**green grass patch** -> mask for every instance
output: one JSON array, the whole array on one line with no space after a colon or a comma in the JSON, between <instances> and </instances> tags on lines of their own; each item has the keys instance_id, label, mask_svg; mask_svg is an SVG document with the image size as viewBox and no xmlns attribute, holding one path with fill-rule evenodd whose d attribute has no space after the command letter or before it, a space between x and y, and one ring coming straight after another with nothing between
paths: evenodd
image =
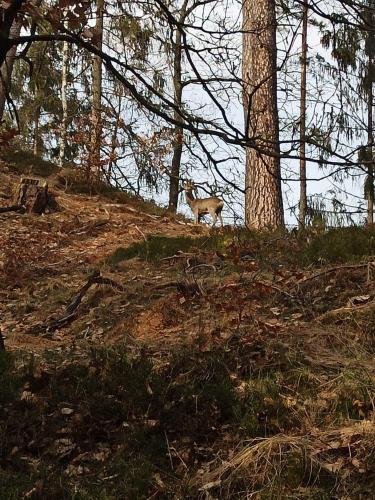
<instances>
[{"instance_id":1,"label":"green grass patch","mask_svg":"<svg viewBox=\"0 0 375 500\"><path fill-rule=\"evenodd\" d=\"M108 264L114 266L123 261L135 258L147 261L154 262L158 261L166 257L170 257L180 252L202 252L207 251L230 252L231 247L238 238L238 234L244 235L242 231L225 230L227 231L214 231L211 235L195 237L189 236L170 237L162 236L150 236L147 240L136 243L129 247L120 247L106 259Z\"/></svg>"},{"instance_id":2,"label":"green grass patch","mask_svg":"<svg viewBox=\"0 0 375 500\"><path fill-rule=\"evenodd\" d=\"M165 257L169 257L180 251L184 252L188 252L194 248L197 249L202 242L200 238L184 237L176 237L152 236L146 241L142 241L126 248L120 247L106 259L108 264L114 266L123 261L135 258L148 261L157 261Z\"/></svg>"},{"instance_id":3,"label":"green grass patch","mask_svg":"<svg viewBox=\"0 0 375 500\"><path fill-rule=\"evenodd\" d=\"M301 254L301 259L302 263L332 263L357 262L375 253L375 228L370 229L358 227L349 227L344 228L333 229L315 237L303 250Z\"/></svg>"},{"instance_id":4,"label":"green grass patch","mask_svg":"<svg viewBox=\"0 0 375 500\"><path fill-rule=\"evenodd\" d=\"M26 151L7 150L7 151L0 155L4 162L5 161L10 164L11 170L15 173L22 175L32 175L42 177L48 177L58 172L59 168L56 164L45 160L37 156L30 152Z\"/></svg>"}]
</instances>

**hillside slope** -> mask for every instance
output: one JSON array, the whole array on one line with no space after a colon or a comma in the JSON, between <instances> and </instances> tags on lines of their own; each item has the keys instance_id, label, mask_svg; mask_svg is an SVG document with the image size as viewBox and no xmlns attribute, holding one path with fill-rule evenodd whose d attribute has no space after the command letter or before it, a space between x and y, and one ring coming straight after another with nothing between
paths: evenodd
<instances>
[{"instance_id":1,"label":"hillside slope","mask_svg":"<svg viewBox=\"0 0 375 500\"><path fill-rule=\"evenodd\" d=\"M372 498L375 487L375 387L374 338L375 296L372 233L357 228L323 234L310 242L287 234L255 234L228 228L211 232L205 227L198 228L130 200L122 204L105 196L68 193L58 186L56 192L63 211L38 217L13 213L1 214L1 275L0 328L4 336L7 352L0 355L0 498L86 499L187 498ZM9 203L7 197L19 179L7 168L1 172L2 205Z\"/></svg>"},{"instance_id":2,"label":"hillside slope","mask_svg":"<svg viewBox=\"0 0 375 500\"><path fill-rule=\"evenodd\" d=\"M7 336L7 347L12 348L43 348L49 345L55 346L55 342L51 343L45 338L35 338L23 332L50 315L58 314L64 301L85 283L88 274L94 269L102 269L108 277L113 277L113 269L109 269L105 260L119 248L128 247L152 235L162 235L167 237L190 236L206 233L204 228L196 229L193 225L174 220L169 217L144 212L137 204L136 200L126 203L119 203L101 195L67 194L61 186L55 192L62 211L40 217L11 213L1 214L1 228L0 275L3 285L0 312L2 319L2 327ZM11 196L19 181L19 176L2 173L1 183L4 196ZM0 207L9 205L7 197L0 198ZM120 276L126 281L130 276L124 270ZM131 268L133 284L136 264ZM142 264L142 274L147 278L147 271ZM73 341L67 333L65 341ZM118 269L114 274L119 277Z\"/></svg>"}]
</instances>

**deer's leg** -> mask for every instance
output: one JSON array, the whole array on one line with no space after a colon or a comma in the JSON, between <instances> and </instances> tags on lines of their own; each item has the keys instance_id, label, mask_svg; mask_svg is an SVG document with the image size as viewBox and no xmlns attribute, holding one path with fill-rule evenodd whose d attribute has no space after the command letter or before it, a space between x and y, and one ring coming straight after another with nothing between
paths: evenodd
<instances>
[{"instance_id":1,"label":"deer's leg","mask_svg":"<svg viewBox=\"0 0 375 500\"><path fill-rule=\"evenodd\" d=\"M194 218L195 224L199 224L199 213L200 212L196 211L194 213Z\"/></svg>"},{"instance_id":2,"label":"deer's leg","mask_svg":"<svg viewBox=\"0 0 375 500\"><path fill-rule=\"evenodd\" d=\"M210 211L210 214L214 222L213 221L213 226L211 227L214 227L217 221L217 217L218 219L216 212L214 211Z\"/></svg>"},{"instance_id":3,"label":"deer's leg","mask_svg":"<svg viewBox=\"0 0 375 500\"><path fill-rule=\"evenodd\" d=\"M218 215L219 219L221 223L221 227L223 227L224 226L223 221L223 217L222 219L221 211Z\"/></svg>"}]
</instances>

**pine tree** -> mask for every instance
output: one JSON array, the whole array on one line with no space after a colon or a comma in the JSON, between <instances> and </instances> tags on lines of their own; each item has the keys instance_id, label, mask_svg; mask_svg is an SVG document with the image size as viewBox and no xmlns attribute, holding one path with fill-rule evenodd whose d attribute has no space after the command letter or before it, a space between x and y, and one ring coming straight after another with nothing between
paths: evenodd
<instances>
[{"instance_id":1,"label":"pine tree","mask_svg":"<svg viewBox=\"0 0 375 500\"><path fill-rule=\"evenodd\" d=\"M275 0L245 0L243 4L243 66L245 122L246 132L250 140L255 140L255 147L248 147L246 153L246 175L245 214L247 227L259 228L275 228L284 225L283 206L282 199L279 150L279 130L277 100L276 33Z\"/></svg>"},{"instance_id":2,"label":"pine tree","mask_svg":"<svg viewBox=\"0 0 375 500\"><path fill-rule=\"evenodd\" d=\"M301 76L300 99L300 189L299 212L298 224L300 228L304 228L305 226L307 211L307 194L306 171L306 94L307 72L307 53L308 49L307 42L308 16L308 4L306 1L303 6L302 15L302 32L301 55Z\"/></svg>"}]
</instances>

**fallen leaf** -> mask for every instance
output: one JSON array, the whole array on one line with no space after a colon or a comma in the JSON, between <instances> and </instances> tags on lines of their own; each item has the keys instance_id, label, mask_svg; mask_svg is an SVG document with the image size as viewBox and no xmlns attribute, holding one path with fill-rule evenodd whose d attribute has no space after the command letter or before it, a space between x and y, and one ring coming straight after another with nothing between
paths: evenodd
<instances>
[{"instance_id":1,"label":"fallen leaf","mask_svg":"<svg viewBox=\"0 0 375 500\"><path fill-rule=\"evenodd\" d=\"M61 409L61 414L64 415L70 415L74 413L74 410L70 408L66 407Z\"/></svg>"}]
</instances>

